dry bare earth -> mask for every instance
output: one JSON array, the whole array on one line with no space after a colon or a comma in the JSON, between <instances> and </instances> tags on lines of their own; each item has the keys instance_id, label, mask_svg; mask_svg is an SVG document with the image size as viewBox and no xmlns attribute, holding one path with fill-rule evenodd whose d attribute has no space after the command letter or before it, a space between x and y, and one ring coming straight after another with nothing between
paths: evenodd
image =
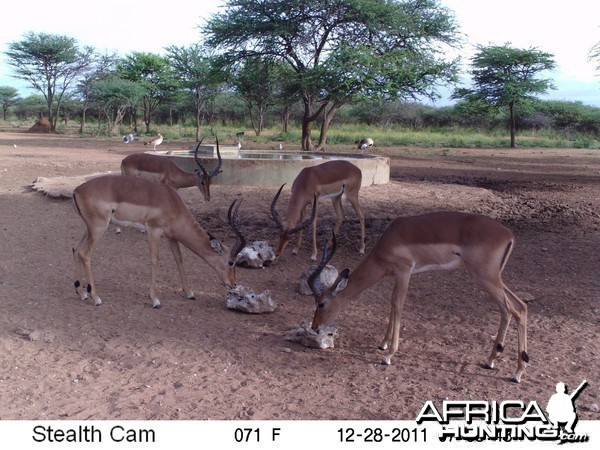
<instances>
[{"instance_id":1,"label":"dry bare earth","mask_svg":"<svg viewBox=\"0 0 600 450\"><path fill-rule=\"evenodd\" d=\"M559 380L573 388L586 378L590 384L576 400L580 419L599 419L600 199L600 153L596 150L483 150L395 149L401 156L392 160L392 182L362 189L362 203L367 215L368 250L393 217L433 210L453 209L484 212L513 228L519 241L503 277L512 290L529 295L529 351L532 361L519 385L508 381L516 366L516 330L512 324L504 352L493 371L481 367L491 349L500 313L463 272L431 272L413 276L403 319L400 348L390 366L382 366L377 346L384 333L393 280L385 280L355 300L338 319L340 335L333 350L313 350L282 340L287 330L311 319L315 301L297 294L297 279L309 264L306 246L298 257L288 253L272 267L261 270L238 270L238 281L259 292L269 288L280 307L273 315L246 315L225 309L225 291L218 283L212 269L185 249L183 258L198 301L184 299L167 244L162 242L159 282L163 310L154 310L147 296L150 270L146 237L133 229L117 236L109 229L91 261L103 306L80 301L74 292L71 248L83 234L83 224L68 200L49 199L28 187L37 176L81 175L117 169L124 155L145 149L141 144L122 144L117 140L83 139L1 132L0 143L0 419L414 419L426 400L535 400L545 405ZM275 233L267 211L274 187L215 186L211 203L204 203L195 189L182 190L182 196L204 227L229 244L234 239L225 222L226 210L232 200L242 195L241 224L249 239L266 239L275 244ZM358 222L349 207L348 220L343 224L339 250L332 263L340 269L357 265ZM333 223L332 207L325 207L320 229L324 230ZM22 334L38 330L34 341ZM183 146L166 142L165 149Z\"/></svg>"}]
</instances>

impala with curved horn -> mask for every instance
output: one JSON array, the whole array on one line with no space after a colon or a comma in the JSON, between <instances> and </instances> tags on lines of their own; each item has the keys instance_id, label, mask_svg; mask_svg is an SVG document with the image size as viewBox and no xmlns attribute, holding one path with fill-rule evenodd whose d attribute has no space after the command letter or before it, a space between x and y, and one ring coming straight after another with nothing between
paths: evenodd
<instances>
[{"instance_id":1,"label":"impala with curved horn","mask_svg":"<svg viewBox=\"0 0 600 450\"><path fill-rule=\"evenodd\" d=\"M219 149L219 142L216 138L217 154L217 166L209 173L198 158L198 153L202 140L197 144L194 153L194 158L198 168L194 173L187 172L183 170L167 157L145 153L138 153L132 154L124 158L121 163L121 174L128 175L155 180L168 185L176 189L197 186L206 201L210 201L210 188L212 179L221 172L222 160Z\"/></svg>"},{"instance_id":2,"label":"impala with curved horn","mask_svg":"<svg viewBox=\"0 0 600 450\"><path fill-rule=\"evenodd\" d=\"M233 202L229 209L228 220L236 235L236 241L231 251L217 240L205 232L187 208L175 189L167 185L132 176L107 175L91 179L76 188L73 195L73 201L76 210L86 225L86 230L78 245L73 250L76 277L75 288L83 301L90 296L98 307L102 302L97 293L90 266L91 253L110 223L122 226L131 226L147 230L150 247L152 269L151 274L150 297L155 308L160 308L160 302L156 295L156 280L158 264L158 251L160 238L164 235L168 240L170 249L175 259L183 290L189 299L195 298L185 275L179 243L183 244L213 268L224 285L228 288L233 288L236 283L235 266L237 255L245 245L245 240L239 229L237 222L237 214L241 200Z\"/></svg>"},{"instance_id":3,"label":"impala with curved horn","mask_svg":"<svg viewBox=\"0 0 600 450\"><path fill-rule=\"evenodd\" d=\"M504 350L504 342L511 317L516 318L518 334L518 363L512 381L519 382L529 360L527 349L527 305L504 284L501 275L514 246L515 236L510 230L498 222L486 216L459 212L436 212L417 216L397 218L389 225L371 251L353 271L343 270L331 287L324 289L320 284L319 274L333 256L336 245L334 239L332 249L328 250L325 241L323 247L323 257L318 267L309 278L309 283L317 304L312 324L313 329L318 330L331 324L348 302L385 276L394 276L395 284L392 295L390 316L385 336L380 346L382 350L388 350L383 359L383 364L390 364L392 357L398 348L401 315L405 300L411 275L417 273L433 270L450 270L463 266L479 286L487 293L500 309L501 315L500 325L492 351L484 367L492 369L499 353Z\"/></svg>"},{"instance_id":4,"label":"impala with curved horn","mask_svg":"<svg viewBox=\"0 0 600 450\"><path fill-rule=\"evenodd\" d=\"M303 168L293 182L285 220L282 222L275 210L275 206L284 185L282 185L271 203L271 209L272 215L280 230L279 242L276 251L277 257L283 252L293 234L298 233L298 238L293 253L297 254L301 244L302 232L308 225L295 226L298 221L303 222L307 208L315 196L317 201L331 198L336 216L335 231L337 233L344 219L344 212L341 201L343 193L350 202L359 218L361 230L359 253L363 256L365 249L365 225L364 216L358 198L362 180L362 172L358 167L347 161L341 160L334 160L315 166ZM316 218L312 223L312 248L311 259L316 260L317 251L316 232ZM316 203L313 207L313 217L317 214Z\"/></svg>"}]
</instances>

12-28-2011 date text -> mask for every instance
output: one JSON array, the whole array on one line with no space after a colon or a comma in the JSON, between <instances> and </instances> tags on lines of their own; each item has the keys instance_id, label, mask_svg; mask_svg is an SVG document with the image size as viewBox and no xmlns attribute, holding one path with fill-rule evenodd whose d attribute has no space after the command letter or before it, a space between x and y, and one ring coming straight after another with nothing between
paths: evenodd
<instances>
[{"instance_id":1,"label":"12-28-2011 date text","mask_svg":"<svg viewBox=\"0 0 600 450\"><path fill-rule=\"evenodd\" d=\"M427 430L424 428L393 428L389 431L382 428L374 427L376 428L366 427L363 429L359 429L351 427L345 428L338 428L339 442L355 442L372 443L387 442L410 443L423 443L427 442Z\"/></svg>"}]
</instances>

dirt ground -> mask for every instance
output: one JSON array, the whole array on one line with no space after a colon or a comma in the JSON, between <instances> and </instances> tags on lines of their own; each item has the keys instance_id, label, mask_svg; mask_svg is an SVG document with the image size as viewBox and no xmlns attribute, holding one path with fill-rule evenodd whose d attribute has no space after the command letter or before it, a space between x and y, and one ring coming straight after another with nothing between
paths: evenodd
<instances>
[{"instance_id":1,"label":"dirt ground","mask_svg":"<svg viewBox=\"0 0 600 450\"><path fill-rule=\"evenodd\" d=\"M378 345L385 331L393 282L388 278L356 298L338 318L339 333L334 349L314 350L283 340L286 331L312 319L314 299L298 294L298 279L310 264L307 243L297 257L289 252L267 269L238 269L238 282L261 292L268 288L280 307L270 315L249 315L225 309L225 291L209 266L184 248L184 261L197 301L184 299L167 242L162 242L158 288L163 308L155 311L148 296L150 267L147 237L131 229L117 236L111 226L93 255L92 266L103 305L95 308L90 300L82 302L74 291L72 248L85 230L70 201L51 199L29 188L37 176L82 175L100 171L118 171L122 157L145 147L113 140L0 132L0 419L414 419L426 400L511 400L536 401L545 406L559 380L573 389L586 378L590 384L576 400L580 419L600 419L600 151L569 149L375 149L375 153L394 152L390 184L363 188L360 199L367 217L367 252L393 217L435 210L452 209L486 213L512 228L518 243L504 273L505 283L529 302L528 340L531 362L519 385L508 381L516 366L516 327L510 324L505 351L492 371L480 367L489 354L499 322L499 311L463 271L421 273L413 277L403 315L400 347L390 366L382 366ZM243 195L245 199L240 210L241 227L249 240L265 239L275 246L276 234L268 209L276 187L213 186L211 203L204 203L195 187L179 191L203 227L229 245L234 241L225 219L230 201ZM333 265L342 270L358 263L358 219L348 207ZM333 210L328 203L318 224L323 232L333 223ZM184 143L164 143L163 148L182 148ZM289 189L282 194L282 204L289 198Z\"/></svg>"}]
</instances>

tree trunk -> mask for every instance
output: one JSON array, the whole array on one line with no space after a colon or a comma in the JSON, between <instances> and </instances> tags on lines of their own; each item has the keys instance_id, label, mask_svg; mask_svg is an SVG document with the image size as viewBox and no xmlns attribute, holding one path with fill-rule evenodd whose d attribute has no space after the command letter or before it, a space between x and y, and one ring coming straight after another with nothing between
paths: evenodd
<instances>
[{"instance_id":1,"label":"tree trunk","mask_svg":"<svg viewBox=\"0 0 600 450\"><path fill-rule=\"evenodd\" d=\"M516 129L516 123L514 113L514 102L510 102L509 104L510 128L510 147L515 149L516 145L515 139Z\"/></svg>"},{"instance_id":2,"label":"tree trunk","mask_svg":"<svg viewBox=\"0 0 600 450\"><path fill-rule=\"evenodd\" d=\"M343 104L343 102L335 102L332 106L329 111L324 114L323 120L321 126L321 130L318 144L314 151L324 151L326 143L327 135L331 122L339 109Z\"/></svg>"},{"instance_id":3,"label":"tree trunk","mask_svg":"<svg viewBox=\"0 0 600 450\"><path fill-rule=\"evenodd\" d=\"M290 114L290 109L288 106L284 106L281 113L282 131L284 133L288 133Z\"/></svg>"}]
</instances>

